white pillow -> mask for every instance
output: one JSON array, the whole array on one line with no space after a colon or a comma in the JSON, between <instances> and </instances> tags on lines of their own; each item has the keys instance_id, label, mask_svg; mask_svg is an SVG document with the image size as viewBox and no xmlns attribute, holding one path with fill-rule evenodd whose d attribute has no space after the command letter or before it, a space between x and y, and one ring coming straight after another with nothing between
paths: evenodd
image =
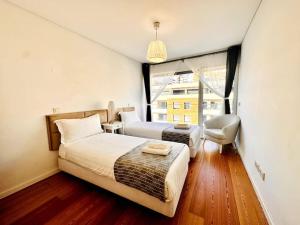
<instances>
[{"instance_id":1,"label":"white pillow","mask_svg":"<svg viewBox=\"0 0 300 225\"><path fill-rule=\"evenodd\" d=\"M137 115L135 111L131 111L129 112L120 112L120 114L122 122L126 123L135 122L139 122L141 121L139 117Z\"/></svg>"},{"instance_id":2,"label":"white pillow","mask_svg":"<svg viewBox=\"0 0 300 225\"><path fill-rule=\"evenodd\" d=\"M66 119L56 120L55 122L61 135L61 143L65 144L70 143L85 137L97 134L104 132L103 131L101 127L101 123L99 114L96 114L89 117L84 118L80 119Z\"/></svg>"}]
</instances>

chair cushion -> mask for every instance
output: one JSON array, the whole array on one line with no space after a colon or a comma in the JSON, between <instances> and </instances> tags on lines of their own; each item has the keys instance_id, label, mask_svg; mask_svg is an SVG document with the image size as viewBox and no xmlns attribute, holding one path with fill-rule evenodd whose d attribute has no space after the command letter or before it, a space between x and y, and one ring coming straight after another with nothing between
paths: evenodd
<instances>
[{"instance_id":1,"label":"chair cushion","mask_svg":"<svg viewBox=\"0 0 300 225\"><path fill-rule=\"evenodd\" d=\"M204 129L204 133L205 135L213 137L217 139L225 139L225 136L223 132L222 133L222 129Z\"/></svg>"}]
</instances>

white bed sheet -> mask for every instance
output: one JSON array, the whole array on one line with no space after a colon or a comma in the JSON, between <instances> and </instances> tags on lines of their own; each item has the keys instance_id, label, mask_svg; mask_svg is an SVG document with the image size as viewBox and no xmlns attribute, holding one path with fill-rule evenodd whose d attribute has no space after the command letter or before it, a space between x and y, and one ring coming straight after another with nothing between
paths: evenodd
<instances>
[{"instance_id":1,"label":"white bed sheet","mask_svg":"<svg viewBox=\"0 0 300 225\"><path fill-rule=\"evenodd\" d=\"M147 139L122 135L107 133L102 133L100 134L94 135L69 144L61 144L59 151L59 156L64 159L70 161L90 170L99 175L107 177L115 180L114 173L114 166L116 159L130 151L137 146L147 141ZM178 184L182 178L183 172L187 168L190 156L188 146L179 143L167 142L174 148L183 148L181 154L174 160L178 162L172 164L166 177L165 190L165 195L168 201L172 200L178 190Z\"/></svg>"},{"instance_id":2,"label":"white bed sheet","mask_svg":"<svg viewBox=\"0 0 300 225\"><path fill-rule=\"evenodd\" d=\"M163 130L169 127L170 127L170 123L149 122L132 122L130 123L125 123L124 126L124 133L127 135L139 137L155 139L160 140L162 139L162 134ZM198 127L191 133L189 147L190 147L194 148L199 141L200 138L201 140L202 131L201 127Z\"/></svg>"}]
</instances>

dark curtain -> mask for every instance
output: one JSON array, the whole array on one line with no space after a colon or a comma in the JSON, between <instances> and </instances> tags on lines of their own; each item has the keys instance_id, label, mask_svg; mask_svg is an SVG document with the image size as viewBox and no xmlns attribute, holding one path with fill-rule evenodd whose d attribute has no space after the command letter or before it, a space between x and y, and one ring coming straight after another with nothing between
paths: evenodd
<instances>
[{"instance_id":1,"label":"dark curtain","mask_svg":"<svg viewBox=\"0 0 300 225\"><path fill-rule=\"evenodd\" d=\"M152 117L151 119L151 99L150 82L150 65L147 63L143 63L142 66L142 71L144 79L145 90L146 96L147 106L146 119L147 121L151 121Z\"/></svg>"},{"instance_id":2,"label":"dark curtain","mask_svg":"<svg viewBox=\"0 0 300 225\"><path fill-rule=\"evenodd\" d=\"M236 69L240 53L241 47L240 45L236 45L236 46L229 47L227 53L226 72L225 94L225 98L228 98L232 90L233 83L236 71ZM225 99L225 114L230 114L231 112L229 99Z\"/></svg>"}]
</instances>

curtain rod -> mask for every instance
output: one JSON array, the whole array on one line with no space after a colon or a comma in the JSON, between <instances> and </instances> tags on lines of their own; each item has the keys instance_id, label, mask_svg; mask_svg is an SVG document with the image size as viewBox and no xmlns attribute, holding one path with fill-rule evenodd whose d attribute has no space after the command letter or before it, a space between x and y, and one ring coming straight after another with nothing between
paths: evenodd
<instances>
[{"instance_id":1,"label":"curtain rod","mask_svg":"<svg viewBox=\"0 0 300 225\"><path fill-rule=\"evenodd\" d=\"M159 63L149 63L149 65L158 65L168 63L182 60L196 58L205 56L210 55L221 53L224 53L228 51L226 50L222 50L218 51L209 53L202 54L194 56L187 57L175 59Z\"/></svg>"}]
</instances>

